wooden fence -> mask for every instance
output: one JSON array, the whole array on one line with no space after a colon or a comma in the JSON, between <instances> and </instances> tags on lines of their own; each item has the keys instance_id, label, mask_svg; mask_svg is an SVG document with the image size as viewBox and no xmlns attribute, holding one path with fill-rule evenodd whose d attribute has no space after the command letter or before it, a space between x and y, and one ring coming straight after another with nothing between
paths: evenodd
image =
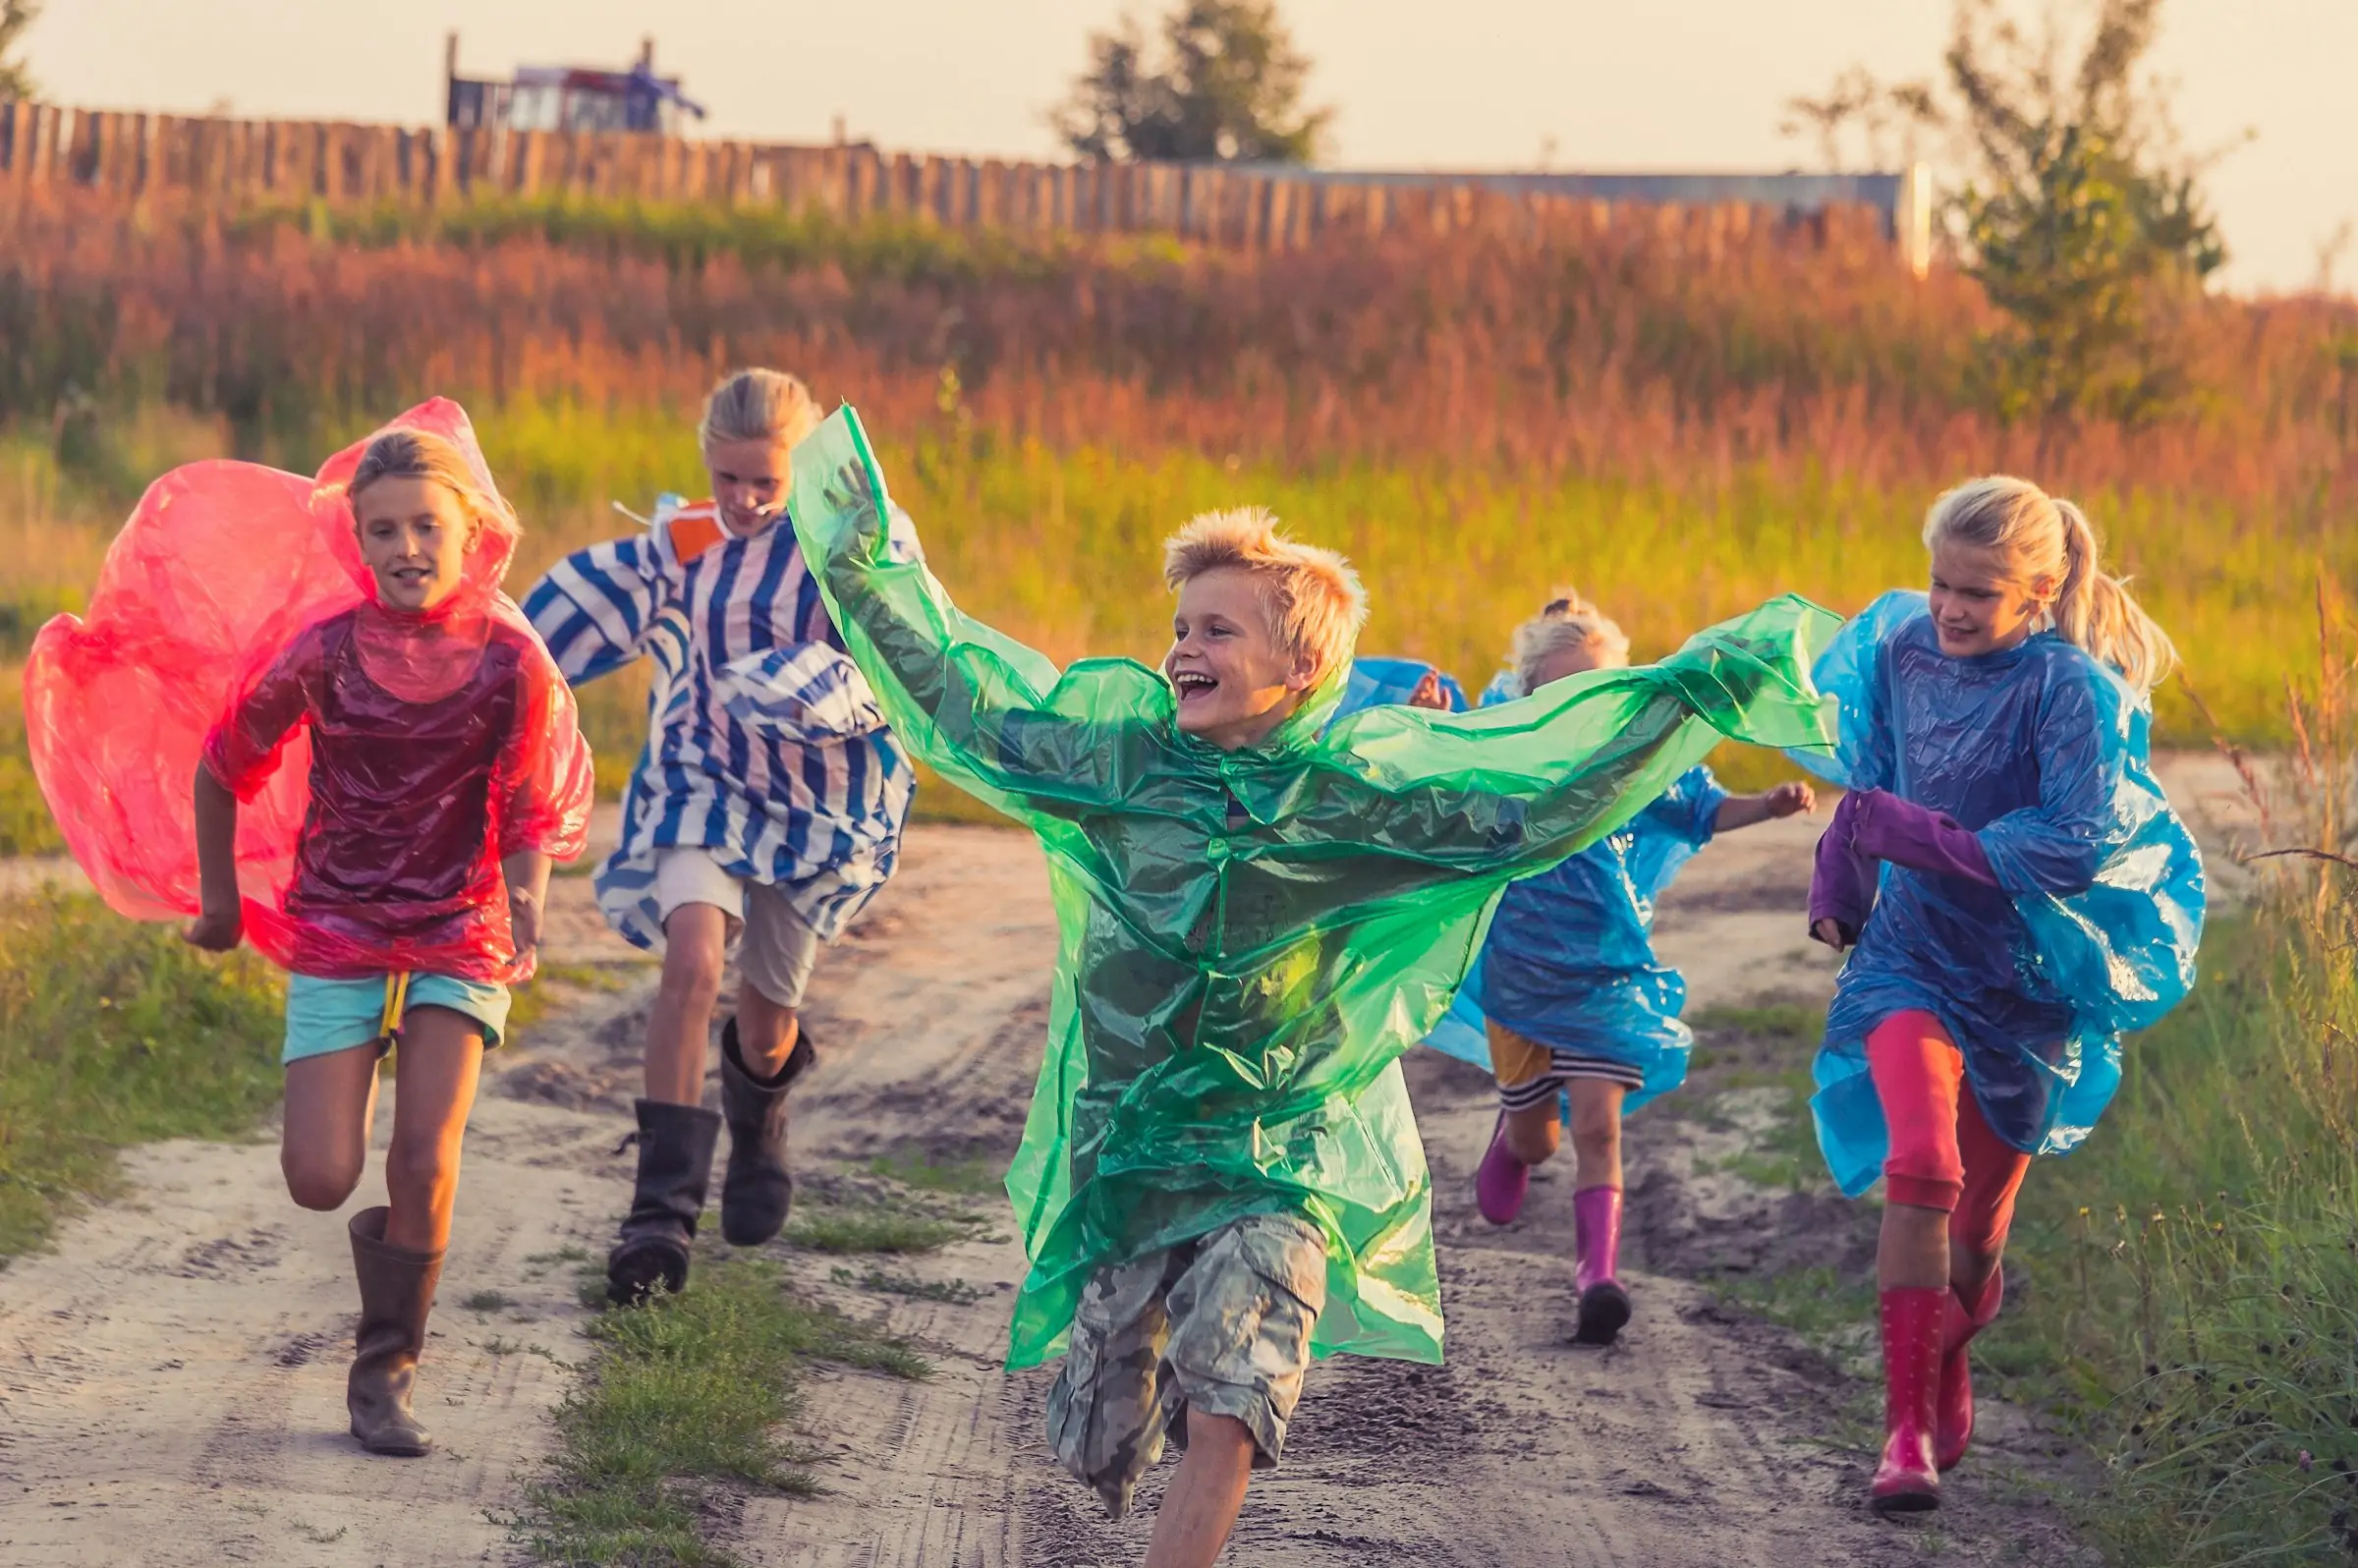
<instances>
[{"instance_id":1,"label":"wooden fence","mask_svg":"<svg viewBox=\"0 0 2358 1568\"><path fill-rule=\"evenodd\" d=\"M1866 202L1804 206L1768 201L1612 202L1545 191L1488 189L1475 177L1433 176L1432 183L1190 164L1045 164L880 152L867 145L800 146L672 139L618 133L571 134L211 118L71 109L19 101L0 103L0 189L66 184L131 196L176 193L235 206L273 202L445 203L491 196L702 201L818 210L850 222L876 214L1025 232L1162 232L1213 244L1267 250L1300 249L1330 233L1453 232L1501 226L1648 227L1707 254L1772 235L1831 250L1893 248L1893 216Z\"/></svg>"}]
</instances>

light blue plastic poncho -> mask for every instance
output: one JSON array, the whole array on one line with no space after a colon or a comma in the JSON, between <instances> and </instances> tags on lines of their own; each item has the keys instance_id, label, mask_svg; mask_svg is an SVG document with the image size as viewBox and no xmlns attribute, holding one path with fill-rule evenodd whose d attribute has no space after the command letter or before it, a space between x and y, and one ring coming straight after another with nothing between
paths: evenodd
<instances>
[{"instance_id":1,"label":"light blue plastic poncho","mask_svg":"<svg viewBox=\"0 0 2358 1568\"><path fill-rule=\"evenodd\" d=\"M1884 865L1876 906L1841 975L1816 1069L1815 1116L1822 1148L1840 1188L1855 1197L1874 1185L1887 1156L1888 1133L1864 1056L1867 1033L1895 1011L1924 1010L1938 1018L1961 1048L1970 1084L1992 1131L2028 1153L2067 1152L2089 1134L2120 1082L2120 1034L2154 1025L2191 988L2205 907L2204 873L2197 848L2150 769L2148 705L2107 665L2049 632L2002 652L1967 659L1940 653L1923 592L1890 591L1850 622L1815 665L1816 684L1840 705L1837 753L1794 752L1796 760L1848 789L1881 788L1950 816L1976 834L1999 887Z\"/></svg>"},{"instance_id":2,"label":"light blue plastic poncho","mask_svg":"<svg viewBox=\"0 0 2358 1568\"><path fill-rule=\"evenodd\" d=\"M1181 733L1163 676L1132 659L1086 659L1065 670L960 613L923 563L891 558L884 482L858 420L845 409L794 451L791 518L838 627L905 747L956 784L1032 827L1044 847L1061 938L1046 1050L1009 1191L1032 1263L1011 1323L1010 1366L1030 1366L1061 1352L1082 1289L1095 1268L1188 1242L1251 1214L1293 1212L1326 1235L1329 1294L1313 1348L1437 1361L1441 1331L1428 1172L1396 1058L1438 1020L1463 977L1497 890L1615 828L1726 734L1773 745L1828 745L1820 703L1803 671L1836 620L1791 597L1701 634L1661 664L1573 677L1529 700L1463 716L1380 705L1329 726L1343 667L1260 746L1226 753Z\"/></svg>"},{"instance_id":3,"label":"light blue plastic poncho","mask_svg":"<svg viewBox=\"0 0 2358 1568\"><path fill-rule=\"evenodd\" d=\"M1464 711L1469 705L1463 689L1453 677L1425 661L1392 656L1356 656L1335 717L1340 718L1376 705L1407 704L1428 676L1434 678L1450 711Z\"/></svg>"}]
</instances>

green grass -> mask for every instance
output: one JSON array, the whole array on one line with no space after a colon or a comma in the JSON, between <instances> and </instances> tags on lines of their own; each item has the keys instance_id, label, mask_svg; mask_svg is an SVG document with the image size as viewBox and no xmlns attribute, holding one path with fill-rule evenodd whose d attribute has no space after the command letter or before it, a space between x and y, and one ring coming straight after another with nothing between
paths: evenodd
<instances>
[{"instance_id":1,"label":"green grass","mask_svg":"<svg viewBox=\"0 0 2358 1568\"><path fill-rule=\"evenodd\" d=\"M128 923L85 896L44 895L0 902L0 1260L39 1244L65 1213L118 1189L117 1151L127 1146L174 1137L233 1137L246 1131L280 1095L281 979L252 952L214 959L183 945L169 924Z\"/></svg>"},{"instance_id":2,"label":"green grass","mask_svg":"<svg viewBox=\"0 0 2358 1568\"><path fill-rule=\"evenodd\" d=\"M588 1378L568 1394L555 1416L559 1447L546 1476L527 1486L525 1507L509 1526L538 1561L567 1564L719 1565L736 1560L704 1539L705 1499L715 1488L742 1487L806 1494L817 1489L801 1454L779 1432L806 1406L799 1373L812 1361L829 1362L910 1379L929 1375L930 1366L907 1347L791 1295L775 1262L743 1257L702 1260L686 1293L637 1309L603 1313L590 1325L600 1353Z\"/></svg>"},{"instance_id":3,"label":"green grass","mask_svg":"<svg viewBox=\"0 0 2358 1568\"><path fill-rule=\"evenodd\" d=\"M914 1254L931 1252L974 1235L982 1216L950 1216L894 1203L861 1202L799 1205L786 1233L793 1246L816 1252L835 1254Z\"/></svg>"},{"instance_id":4,"label":"green grass","mask_svg":"<svg viewBox=\"0 0 2358 1568\"><path fill-rule=\"evenodd\" d=\"M830 1278L839 1284L855 1286L874 1293L896 1295L953 1305L969 1305L981 1299L983 1293L963 1279L932 1281L911 1275L891 1274L873 1266L859 1272L839 1265L830 1269Z\"/></svg>"},{"instance_id":5,"label":"green grass","mask_svg":"<svg viewBox=\"0 0 2358 1568\"><path fill-rule=\"evenodd\" d=\"M970 1196L995 1195L1001 1190L1004 1162L979 1158L944 1160L936 1158L918 1146L896 1149L870 1162L871 1172L911 1188L931 1192Z\"/></svg>"}]
</instances>

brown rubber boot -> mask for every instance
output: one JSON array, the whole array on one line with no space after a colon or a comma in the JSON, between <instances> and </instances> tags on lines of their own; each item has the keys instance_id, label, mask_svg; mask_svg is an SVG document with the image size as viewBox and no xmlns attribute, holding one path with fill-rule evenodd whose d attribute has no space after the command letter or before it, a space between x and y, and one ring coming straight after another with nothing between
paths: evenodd
<instances>
[{"instance_id":1,"label":"brown rubber boot","mask_svg":"<svg viewBox=\"0 0 2358 1568\"><path fill-rule=\"evenodd\" d=\"M347 1382L352 1434L368 1453L416 1458L429 1452L434 1441L411 1412L412 1388L444 1254L417 1252L387 1244L382 1238L390 1209L380 1206L355 1214L350 1231L362 1305L355 1359Z\"/></svg>"}]
</instances>

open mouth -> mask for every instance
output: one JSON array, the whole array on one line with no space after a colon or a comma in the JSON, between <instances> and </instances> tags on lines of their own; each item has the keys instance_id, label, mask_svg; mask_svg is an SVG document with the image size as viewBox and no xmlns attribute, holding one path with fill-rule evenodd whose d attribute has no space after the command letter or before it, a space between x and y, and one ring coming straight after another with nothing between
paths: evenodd
<instances>
[{"instance_id":1,"label":"open mouth","mask_svg":"<svg viewBox=\"0 0 2358 1568\"><path fill-rule=\"evenodd\" d=\"M1217 689L1218 683L1215 678L1198 671L1185 670L1174 672L1170 677L1179 700L1182 704L1207 697Z\"/></svg>"}]
</instances>

